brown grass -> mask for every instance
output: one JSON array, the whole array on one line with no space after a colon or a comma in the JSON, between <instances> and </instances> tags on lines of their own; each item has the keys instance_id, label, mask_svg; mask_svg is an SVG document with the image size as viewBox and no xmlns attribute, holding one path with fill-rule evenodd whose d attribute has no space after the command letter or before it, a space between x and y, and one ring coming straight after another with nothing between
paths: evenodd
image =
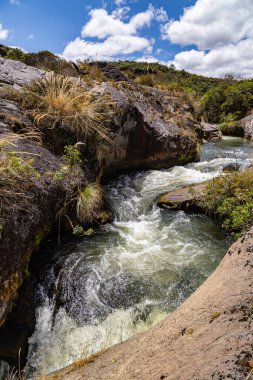
<instances>
[{"instance_id":1,"label":"brown grass","mask_svg":"<svg viewBox=\"0 0 253 380\"><path fill-rule=\"evenodd\" d=\"M89 223L93 222L95 218L94 215L101 210L101 208L103 205L104 194L103 190L99 184L95 183L91 183L86 186L86 187L83 192L81 192L77 200L77 216L81 222L88 221Z\"/></svg>"},{"instance_id":2,"label":"brown grass","mask_svg":"<svg viewBox=\"0 0 253 380\"><path fill-rule=\"evenodd\" d=\"M46 127L57 128L62 128L71 132L79 138L85 138L91 135L95 135L98 139L110 140L107 130L104 125L108 119L110 115L112 104L111 98L107 95L95 95L90 91L84 89L82 82L69 77L60 76L53 73L48 73L44 78L35 82L23 89L22 95L23 103L30 111L38 125Z\"/></svg>"}]
</instances>

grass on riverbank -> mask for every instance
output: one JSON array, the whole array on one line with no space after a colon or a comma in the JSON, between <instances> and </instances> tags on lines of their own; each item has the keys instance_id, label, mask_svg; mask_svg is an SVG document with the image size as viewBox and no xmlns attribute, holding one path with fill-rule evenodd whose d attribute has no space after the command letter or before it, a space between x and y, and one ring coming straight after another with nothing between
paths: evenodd
<instances>
[{"instance_id":1,"label":"grass on riverbank","mask_svg":"<svg viewBox=\"0 0 253 380\"><path fill-rule=\"evenodd\" d=\"M217 215L222 226L226 230L236 238L249 229L253 224L253 168L250 168L242 172L234 173L229 175L216 178L210 181L205 190L203 198L199 201L201 207L211 214Z\"/></svg>"},{"instance_id":2,"label":"grass on riverbank","mask_svg":"<svg viewBox=\"0 0 253 380\"><path fill-rule=\"evenodd\" d=\"M93 135L98 139L106 140L110 140L105 124L110 115L110 109L112 105L112 99L107 95L95 95L90 91L84 89L81 82L73 80L73 78L52 73L47 73L45 77L32 83L24 88L21 93L23 104L29 111L38 125L45 128L62 128L68 131L77 137L77 139Z\"/></svg>"}]
</instances>

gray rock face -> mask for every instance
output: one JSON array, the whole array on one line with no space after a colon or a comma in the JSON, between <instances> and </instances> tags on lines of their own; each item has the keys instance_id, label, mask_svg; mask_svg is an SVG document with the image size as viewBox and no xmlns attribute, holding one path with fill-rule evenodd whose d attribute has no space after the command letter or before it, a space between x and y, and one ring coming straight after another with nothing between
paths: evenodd
<instances>
[{"instance_id":1,"label":"gray rock face","mask_svg":"<svg viewBox=\"0 0 253 380\"><path fill-rule=\"evenodd\" d=\"M0 87L6 85L10 85L16 88L20 88L20 87L29 83L34 80L39 79L45 75L45 71L29 66L21 62L2 58L0 56Z\"/></svg>"},{"instance_id":2,"label":"gray rock face","mask_svg":"<svg viewBox=\"0 0 253 380\"><path fill-rule=\"evenodd\" d=\"M201 122L200 127L200 137L205 140L208 141L216 141L221 139L222 138L222 134L217 125L210 124L205 122Z\"/></svg>"},{"instance_id":3,"label":"gray rock face","mask_svg":"<svg viewBox=\"0 0 253 380\"><path fill-rule=\"evenodd\" d=\"M248 139L249 140L253 140L253 114L251 114L247 116L240 120L239 125L242 126L242 127L244 131L244 138Z\"/></svg>"},{"instance_id":4,"label":"gray rock face","mask_svg":"<svg viewBox=\"0 0 253 380\"><path fill-rule=\"evenodd\" d=\"M177 164L182 164L198 159L199 147L195 130L195 123L192 116L190 106L187 102L171 93L152 88L136 86L129 83L119 84L113 86L107 83L100 84L95 90L101 93L109 93L116 105L118 112L115 113L111 126L112 144L106 149L100 152L99 160L103 175L120 171L123 169L134 168L138 169L143 168L155 168L170 167Z\"/></svg>"}]
</instances>

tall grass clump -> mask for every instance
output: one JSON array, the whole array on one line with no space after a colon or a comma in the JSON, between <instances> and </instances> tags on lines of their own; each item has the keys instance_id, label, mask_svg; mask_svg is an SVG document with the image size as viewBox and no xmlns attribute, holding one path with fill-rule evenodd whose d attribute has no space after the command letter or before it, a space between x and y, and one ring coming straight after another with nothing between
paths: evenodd
<instances>
[{"instance_id":1,"label":"tall grass clump","mask_svg":"<svg viewBox=\"0 0 253 380\"><path fill-rule=\"evenodd\" d=\"M51 72L46 74L44 78L34 82L30 85L23 89L22 95L23 103L28 109L38 124L43 127L58 128L62 128L75 135L77 139L86 138L91 135L103 140L110 140L105 124L109 117L112 104L111 98L107 95L95 95L90 91L85 90L81 82L72 78L55 74Z\"/></svg>"},{"instance_id":2,"label":"tall grass clump","mask_svg":"<svg viewBox=\"0 0 253 380\"><path fill-rule=\"evenodd\" d=\"M103 205L104 201L104 193L102 188L99 184L95 183L89 183L85 188L79 195L78 199L77 200L77 216L81 222L82 222L86 221L90 223L94 221L96 213L98 213L101 209Z\"/></svg>"}]
</instances>

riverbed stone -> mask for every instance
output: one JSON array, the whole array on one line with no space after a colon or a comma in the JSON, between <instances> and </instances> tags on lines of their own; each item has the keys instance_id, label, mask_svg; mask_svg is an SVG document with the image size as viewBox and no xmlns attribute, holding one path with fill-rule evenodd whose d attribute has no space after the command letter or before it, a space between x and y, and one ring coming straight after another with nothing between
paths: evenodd
<instances>
[{"instance_id":1,"label":"riverbed stone","mask_svg":"<svg viewBox=\"0 0 253 380\"><path fill-rule=\"evenodd\" d=\"M179 209L188 210L198 211L201 209L198 205L199 201L202 197L207 185L207 182L204 183L188 186L181 188L165 193L161 195L157 198L157 205L163 208L179 210Z\"/></svg>"}]
</instances>

